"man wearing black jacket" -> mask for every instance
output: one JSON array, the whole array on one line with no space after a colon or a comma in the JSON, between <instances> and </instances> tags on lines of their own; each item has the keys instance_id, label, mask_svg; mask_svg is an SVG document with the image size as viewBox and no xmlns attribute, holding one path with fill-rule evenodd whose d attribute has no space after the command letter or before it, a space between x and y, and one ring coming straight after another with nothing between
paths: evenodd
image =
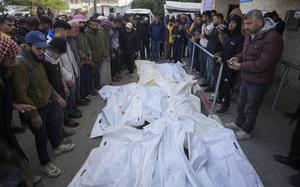
<instances>
[{"instance_id":1,"label":"man wearing black jacket","mask_svg":"<svg viewBox=\"0 0 300 187\"><path fill-rule=\"evenodd\" d=\"M128 68L130 75L131 78L135 77L134 76L134 62L137 54L138 48L138 39L135 31L131 22L128 22L125 27L126 29L126 31L121 33L120 38L120 45L123 55L125 63L127 63Z\"/></svg>"},{"instance_id":2,"label":"man wearing black jacket","mask_svg":"<svg viewBox=\"0 0 300 187\"><path fill-rule=\"evenodd\" d=\"M145 17L143 21L140 25L140 29L139 27L138 32L140 32L141 36L141 40L140 51L141 59L144 60L146 56L145 55L145 51L146 49L147 57L148 59L150 56L150 43L149 26L149 21L148 17Z\"/></svg>"},{"instance_id":3,"label":"man wearing black jacket","mask_svg":"<svg viewBox=\"0 0 300 187\"><path fill-rule=\"evenodd\" d=\"M217 111L217 115L223 115L227 113L230 105L231 90L233 86L234 81L238 73L237 71L231 69L230 70L226 61L230 59L241 52L243 48L244 37L241 33L241 18L238 16L232 16L229 21L228 30L229 30L224 42L223 48L220 54L220 58L218 58L217 62L222 63L224 63L224 67L223 72L221 83L219 90L219 95L218 100L221 102L223 99L222 108Z\"/></svg>"}]
</instances>

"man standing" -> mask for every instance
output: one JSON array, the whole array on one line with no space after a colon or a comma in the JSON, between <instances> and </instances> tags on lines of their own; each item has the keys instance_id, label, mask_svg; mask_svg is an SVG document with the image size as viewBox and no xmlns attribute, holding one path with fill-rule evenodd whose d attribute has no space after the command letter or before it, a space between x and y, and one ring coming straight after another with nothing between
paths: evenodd
<instances>
[{"instance_id":1,"label":"man standing","mask_svg":"<svg viewBox=\"0 0 300 187\"><path fill-rule=\"evenodd\" d=\"M80 14L78 14L74 16L72 21L75 20L79 22L78 24L79 30L75 38L76 43L78 47L78 51L82 65L80 68L80 90L81 98L86 98L90 94L92 90L90 90L91 87L90 82L92 69L91 65L92 63L91 54L91 50L88 44L87 38L85 33L86 25L86 20L84 16Z\"/></svg>"},{"instance_id":2,"label":"man standing","mask_svg":"<svg viewBox=\"0 0 300 187\"><path fill-rule=\"evenodd\" d=\"M127 64L131 79L132 78L134 77L134 61L137 54L138 48L138 39L135 31L134 30L132 23L128 22L125 27L126 27L126 31L121 34L120 39L120 46L123 54L124 60Z\"/></svg>"},{"instance_id":3,"label":"man standing","mask_svg":"<svg viewBox=\"0 0 300 187\"><path fill-rule=\"evenodd\" d=\"M99 29L99 25L98 20L94 18L90 18L88 28L87 28L85 33L87 38L88 44L91 50L92 61L93 63L94 68L93 75L94 85L93 85L95 89L100 89L100 81L101 63L102 62L104 55L104 53L103 53L105 45L105 41L104 36L105 38L104 32L100 32Z\"/></svg>"},{"instance_id":4,"label":"man standing","mask_svg":"<svg viewBox=\"0 0 300 187\"><path fill-rule=\"evenodd\" d=\"M14 101L20 103L28 104L37 108L36 110L32 110L24 113L30 120L29 127L35 137L36 146L40 162L44 173L50 177L58 177L61 173L60 169L50 162L50 158L47 147L48 139L49 139L55 154L59 154L70 151L74 148L74 145L67 145L61 144L60 132L61 124L51 125L48 118L49 110L53 104L57 104L61 107L65 107L66 103L58 93L53 89L48 80L47 75L43 66L44 60L44 55L45 51L48 46L44 34L38 31L31 31L25 36L25 40L28 47L23 49L21 55L17 57L17 62L12 71L12 81Z\"/></svg>"},{"instance_id":5,"label":"man standing","mask_svg":"<svg viewBox=\"0 0 300 187\"><path fill-rule=\"evenodd\" d=\"M140 50L141 59L144 60L146 58L145 55L145 50L146 48L147 58L148 60L150 56L149 46L150 48L150 44L149 27L149 18L147 17L145 17L141 25L142 42Z\"/></svg>"},{"instance_id":6,"label":"man standing","mask_svg":"<svg viewBox=\"0 0 300 187\"><path fill-rule=\"evenodd\" d=\"M230 17L228 27L228 32L226 36L225 37L222 50L219 54L221 58L218 58L217 62L225 64L224 65L223 71L222 75L221 82L219 89L218 99L219 103L222 103L222 106L216 113L221 116L227 113L230 105L231 95L231 91L234 86L234 82L238 74L238 71L233 70L228 67L227 59L228 60L230 59L241 52L243 48L244 38L244 37L241 32L241 24L242 18L238 16L234 15ZM221 35L222 31L221 28L223 27L219 26L218 29Z\"/></svg>"},{"instance_id":7,"label":"man standing","mask_svg":"<svg viewBox=\"0 0 300 187\"><path fill-rule=\"evenodd\" d=\"M103 56L101 62L100 83L100 87L102 87L111 84L112 80L111 73L110 54L111 48L111 38L109 34L109 30L111 29L111 22L107 20L102 20L100 24L100 26L99 31L104 39L104 41Z\"/></svg>"},{"instance_id":8,"label":"man standing","mask_svg":"<svg viewBox=\"0 0 300 187\"><path fill-rule=\"evenodd\" d=\"M161 24L158 16L156 16L153 23L151 24L149 28L149 32L151 39L151 54L152 60L157 61L159 60L160 52L160 45L164 40L164 25Z\"/></svg>"},{"instance_id":9,"label":"man standing","mask_svg":"<svg viewBox=\"0 0 300 187\"><path fill-rule=\"evenodd\" d=\"M250 138L250 134L255 127L257 115L264 97L272 83L277 64L280 59L283 48L283 41L281 36L275 29L276 24L268 19L264 20L263 14L260 10L254 9L247 13L244 19L244 28L248 34L245 40L243 50L239 55L230 59L228 67L234 70L241 70L241 79L242 81L240 89L237 109L238 111L238 116L235 123L226 124L224 125L230 128L239 130L236 134L237 139L242 140Z\"/></svg>"}]
</instances>

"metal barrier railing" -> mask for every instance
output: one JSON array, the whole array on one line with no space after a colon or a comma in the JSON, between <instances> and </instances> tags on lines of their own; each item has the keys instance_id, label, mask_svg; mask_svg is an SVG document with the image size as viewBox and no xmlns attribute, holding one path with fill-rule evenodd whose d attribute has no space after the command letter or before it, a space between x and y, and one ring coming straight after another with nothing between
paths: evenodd
<instances>
[{"instance_id":1,"label":"metal barrier railing","mask_svg":"<svg viewBox=\"0 0 300 187\"><path fill-rule=\"evenodd\" d=\"M278 102L282 88L284 84L285 83L290 69L294 69L295 70L300 71L300 66L298 66L295 64L293 64L289 62L284 61L280 61L280 64L284 65L286 67L284 67L280 82L274 98L272 105L272 110L274 110Z\"/></svg>"},{"instance_id":2,"label":"metal barrier railing","mask_svg":"<svg viewBox=\"0 0 300 187\"><path fill-rule=\"evenodd\" d=\"M210 114L214 114L215 112L217 99L218 97L219 89L221 81L224 65L223 63L222 63L219 70L216 86L215 88L214 97L211 109L209 108L207 108L207 109ZM206 49L200 45L191 40L190 40L193 44L192 56L191 62L190 74L192 74L194 63L195 52L195 48L197 47L201 50L208 56L211 58L215 57L213 56L215 55L211 53ZM211 62L214 63L216 63L212 60ZM202 63L204 62L199 62Z\"/></svg>"},{"instance_id":3,"label":"metal barrier railing","mask_svg":"<svg viewBox=\"0 0 300 187\"><path fill-rule=\"evenodd\" d=\"M280 82L273 101L272 106L272 110L274 110L278 102L282 88L284 84L285 83L290 69L294 69L295 70L300 71L300 66L298 66L295 64L288 62L284 61L280 61L280 64L282 64L286 67L284 67ZM208 108L207 108L210 114L214 114L215 112L216 105L219 89L221 81L224 64L222 63L219 70L217 82L215 89L214 97L212 105L212 107ZM194 63L195 52L195 48L197 47L201 50L208 56L212 58L215 56L206 49L200 45L191 40L190 40L193 44L192 55L191 63L190 74L192 74ZM213 61L210 62L214 63Z\"/></svg>"}]
</instances>

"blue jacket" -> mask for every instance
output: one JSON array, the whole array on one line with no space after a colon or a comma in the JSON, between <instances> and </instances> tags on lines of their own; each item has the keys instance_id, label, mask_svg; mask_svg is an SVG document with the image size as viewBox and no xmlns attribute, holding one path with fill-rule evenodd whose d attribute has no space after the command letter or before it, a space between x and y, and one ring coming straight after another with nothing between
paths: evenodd
<instances>
[{"instance_id":1,"label":"blue jacket","mask_svg":"<svg viewBox=\"0 0 300 187\"><path fill-rule=\"evenodd\" d=\"M160 24L152 23L149 27L149 33L152 40L157 41L164 41L164 38L165 28L164 24Z\"/></svg>"}]
</instances>

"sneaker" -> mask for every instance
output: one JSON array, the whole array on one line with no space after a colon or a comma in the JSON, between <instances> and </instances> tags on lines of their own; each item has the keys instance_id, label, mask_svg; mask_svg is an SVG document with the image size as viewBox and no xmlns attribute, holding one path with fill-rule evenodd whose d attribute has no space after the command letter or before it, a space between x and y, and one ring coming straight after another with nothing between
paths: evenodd
<instances>
[{"instance_id":1,"label":"sneaker","mask_svg":"<svg viewBox=\"0 0 300 187\"><path fill-rule=\"evenodd\" d=\"M36 185L41 182L42 178L42 177L38 175L34 175L33 178L33 184Z\"/></svg>"},{"instance_id":2,"label":"sneaker","mask_svg":"<svg viewBox=\"0 0 300 187\"><path fill-rule=\"evenodd\" d=\"M61 170L53 164L49 162L46 165L42 166L42 172L48 176L48 177L53 178L57 177L61 174Z\"/></svg>"},{"instance_id":3,"label":"sneaker","mask_svg":"<svg viewBox=\"0 0 300 187\"><path fill-rule=\"evenodd\" d=\"M62 139L61 144L72 144L73 143L71 139L67 138L63 138L63 141Z\"/></svg>"},{"instance_id":4,"label":"sneaker","mask_svg":"<svg viewBox=\"0 0 300 187\"><path fill-rule=\"evenodd\" d=\"M239 127L233 122L229 122L231 123L226 123L225 122L224 127L228 128L232 130L239 130L237 131L241 130L240 127Z\"/></svg>"},{"instance_id":5,"label":"sneaker","mask_svg":"<svg viewBox=\"0 0 300 187\"><path fill-rule=\"evenodd\" d=\"M224 107L220 108L219 111L218 109L216 113L218 116L222 116L228 113L229 113L228 107Z\"/></svg>"},{"instance_id":6,"label":"sneaker","mask_svg":"<svg viewBox=\"0 0 300 187\"><path fill-rule=\"evenodd\" d=\"M217 103L216 101L217 106L222 107L223 106L223 102L222 99L217 99Z\"/></svg>"},{"instance_id":7,"label":"sneaker","mask_svg":"<svg viewBox=\"0 0 300 187\"><path fill-rule=\"evenodd\" d=\"M239 131L235 133L237 139L240 140L245 140L250 138L251 137L250 134L249 134L242 130L239 130Z\"/></svg>"},{"instance_id":8,"label":"sneaker","mask_svg":"<svg viewBox=\"0 0 300 187\"><path fill-rule=\"evenodd\" d=\"M72 151L74 149L75 145L76 144L71 143L69 144L62 144L53 151L53 155L57 156L63 153Z\"/></svg>"},{"instance_id":9,"label":"sneaker","mask_svg":"<svg viewBox=\"0 0 300 187\"><path fill-rule=\"evenodd\" d=\"M88 98L86 97L82 97L84 98L80 98L86 102L90 102L92 101Z\"/></svg>"}]
</instances>

